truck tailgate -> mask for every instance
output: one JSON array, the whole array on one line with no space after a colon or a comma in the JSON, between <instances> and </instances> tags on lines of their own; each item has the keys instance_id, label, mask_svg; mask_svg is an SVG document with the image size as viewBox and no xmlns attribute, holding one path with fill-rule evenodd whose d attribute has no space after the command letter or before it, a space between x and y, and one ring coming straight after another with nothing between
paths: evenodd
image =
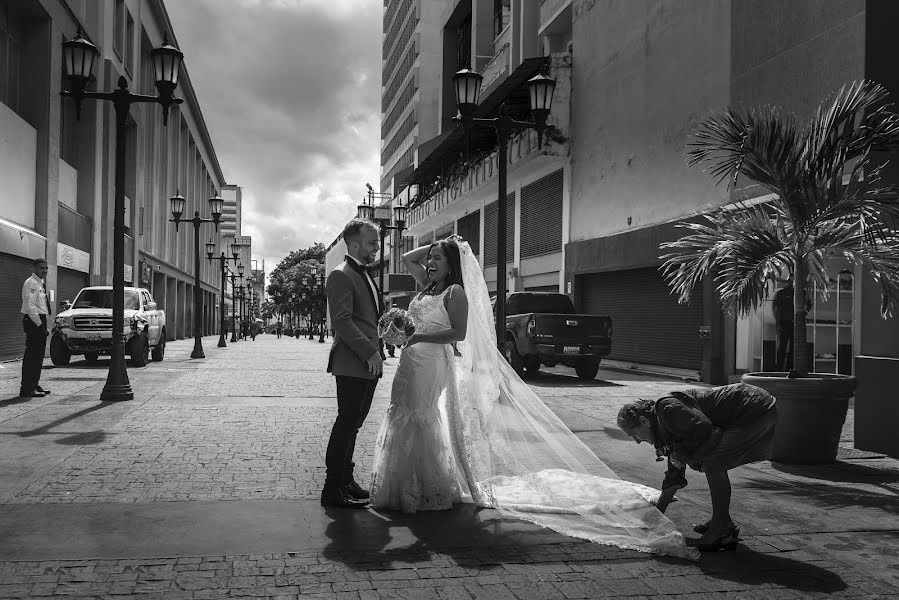
<instances>
[{"instance_id":1,"label":"truck tailgate","mask_svg":"<svg viewBox=\"0 0 899 600\"><path fill-rule=\"evenodd\" d=\"M610 342L612 324L610 317L582 314L536 314L532 316L535 321L535 332L539 338L545 339L551 335L554 344L606 344Z\"/></svg>"}]
</instances>

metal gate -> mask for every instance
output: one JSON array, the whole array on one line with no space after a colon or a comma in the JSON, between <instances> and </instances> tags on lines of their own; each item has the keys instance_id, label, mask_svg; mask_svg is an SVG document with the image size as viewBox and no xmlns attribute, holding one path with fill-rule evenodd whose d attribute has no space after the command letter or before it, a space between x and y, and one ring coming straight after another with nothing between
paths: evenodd
<instances>
[{"instance_id":1,"label":"metal gate","mask_svg":"<svg viewBox=\"0 0 899 600\"><path fill-rule=\"evenodd\" d=\"M79 271L58 267L57 273L56 306L51 307L51 314L58 314L61 310L59 303L65 300L72 302L83 287L88 286L87 279L88 275Z\"/></svg>"},{"instance_id":2,"label":"metal gate","mask_svg":"<svg viewBox=\"0 0 899 600\"><path fill-rule=\"evenodd\" d=\"M700 290L695 291L688 305L678 304L657 268L640 269L592 274L579 277L578 284L580 305L585 313L611 316L613 324L612 352L608 358L623 361L699 371L701 367L702 350L698 332L704 318Z\"/></svg>"},{"instance_id":3,"label":"metal gate","mask_svg":"<svg viewBox=\"0 0 899 600\"><path fill-rule=\"evenodd\" d=\"M18 358L22 358L25 346L25 335L23 330L21 309L22 305L22 288L25 282L32 274L32 266L31 259L23 258L7 254L0 254L0 276L6 285L0 286L0 360L8 360Z\"/></svg>"}]
</instances>

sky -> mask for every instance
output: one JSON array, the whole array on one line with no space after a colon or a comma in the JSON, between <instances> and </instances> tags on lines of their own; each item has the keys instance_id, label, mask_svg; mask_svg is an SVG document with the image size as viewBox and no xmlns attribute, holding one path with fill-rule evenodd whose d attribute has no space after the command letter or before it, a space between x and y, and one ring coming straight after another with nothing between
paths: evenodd
<instances>
[{"instance_id":1,"label":"sky","mask_svg":"<svg viewBox=\"0 0 899 600\"><path fill-rule=\"evenodd\" d=\"M383 0L167 0L166 6L222 170L227 183L243 187L242 234L252 236L253 259L264 259L269 273L288 252L320 242L330 245L365 195L367 182L379 189L381 30Z\"/></svg>"}]
</instances>

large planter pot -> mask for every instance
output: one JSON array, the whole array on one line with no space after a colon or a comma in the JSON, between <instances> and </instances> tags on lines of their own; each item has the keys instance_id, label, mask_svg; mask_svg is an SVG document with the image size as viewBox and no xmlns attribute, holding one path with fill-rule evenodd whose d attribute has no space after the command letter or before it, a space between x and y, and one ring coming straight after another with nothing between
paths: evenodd
<instances>
[{"instance_id":1,"label":"large planter pot","mask_svg":"<svg viewBox=\"0 0 899 600\"><path fill-rule=\"evenodd\" d=\"M806 377L790 379L785 372L759 372L743 374L741 381L765 389L777 399L778 419L772 449L772 461L794 464L825 464L835 462L842 430L848 409L848 403L856 387L856 377L840 375L813 373Z\"/></svg>"}]
</instances>

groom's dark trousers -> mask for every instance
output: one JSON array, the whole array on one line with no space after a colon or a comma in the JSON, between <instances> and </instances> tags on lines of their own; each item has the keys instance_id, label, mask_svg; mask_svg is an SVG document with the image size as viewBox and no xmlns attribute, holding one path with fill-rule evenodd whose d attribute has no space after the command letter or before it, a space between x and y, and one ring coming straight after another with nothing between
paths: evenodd
<instances>
[{"instance_id":1,"label":"groom's dark trousers","mask_svg":"<svg viewBox=\"0 0 899 600\"><path fill-rule=\"evenodd\" d=\"M352 461L357 434L370 409L378 379L366 379L348 376L336 376L338 408L338 415L333 426L326 453L326 489L340 488L353 480L354 462Z\"/></svg>"}]
</instances>

